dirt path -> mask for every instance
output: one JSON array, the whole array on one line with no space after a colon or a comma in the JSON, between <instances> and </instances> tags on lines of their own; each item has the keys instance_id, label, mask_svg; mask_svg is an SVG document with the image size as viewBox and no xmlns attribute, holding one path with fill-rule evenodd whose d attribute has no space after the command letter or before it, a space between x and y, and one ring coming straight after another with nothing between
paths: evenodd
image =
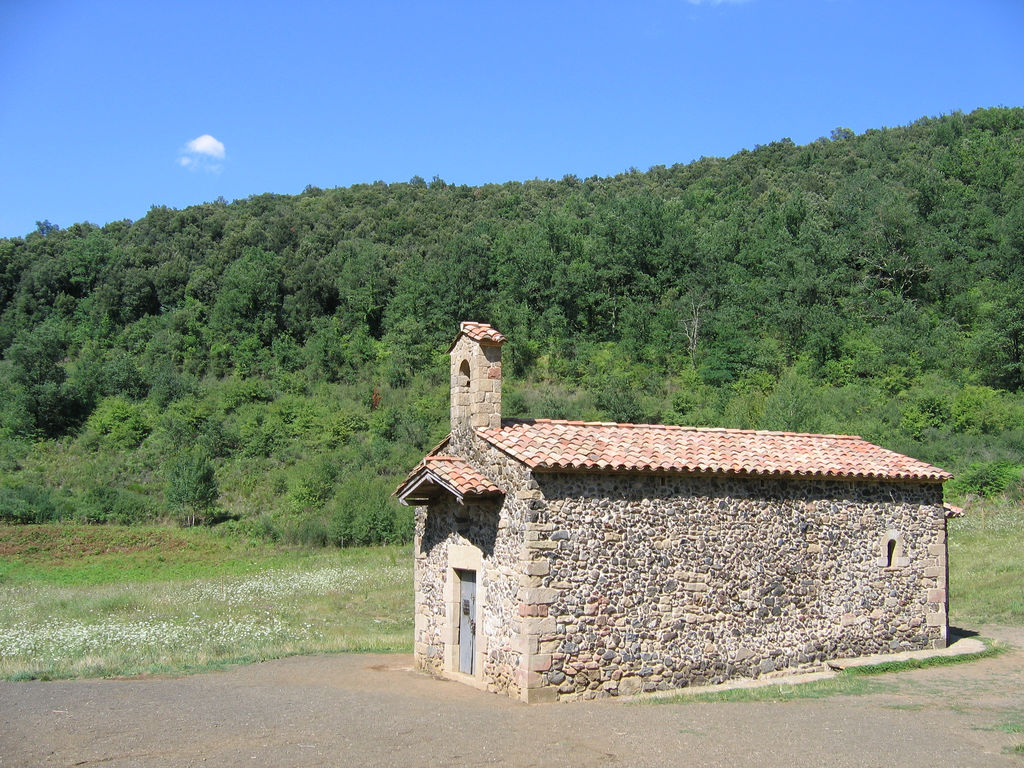
<instances>
[{"instance_id":1,"label":"dirt path","mask_svg":"<svg viewBox=\"0 0 1024 768\"><path fill-rule=\"evenodd\" d=\"M293 658L186 678L13 683L0 683L0 766L290 766L512 765L517 766L659 766L691 763L706 766L1024 766L1024 757L1003 750L1024 741L1024 733L1006 732L1024 724L1024 651L1017 650L994 659L880 677L882 692L784 703L703 703L640 705L617 701L528 706L411 672L409 657L360 655ZM985 627L981 632L1024 649L1024 629Z\"/></svg>"}]
</instances>

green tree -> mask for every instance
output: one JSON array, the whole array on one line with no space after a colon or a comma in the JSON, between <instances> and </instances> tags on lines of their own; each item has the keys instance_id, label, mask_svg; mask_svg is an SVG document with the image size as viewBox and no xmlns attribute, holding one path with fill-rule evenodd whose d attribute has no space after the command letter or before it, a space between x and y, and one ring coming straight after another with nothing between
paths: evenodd
<instances>
[{"instance_id":1,"label":"green tree","mask_svg":"<svg viewBox=\"0 0 1024 768\"><path fill-rule=\"evenodd\" d=\"M232 342L249 335L254 335L265 345L269 344L272 336L279 328L279 315L281 307L281 280L282 276L280 259L272 253L263 250L249 249L227 268L211 314L210 330L217 338Z\"/></svg>"},{"instance_id":2,"label":"green tree","mask_svg":"<svg viewBox=\"0 0 1024 768\"><path fill-rule=\"evenodd\" d=\"M184 525L193 526L204 519L216 502L219 492L213 464L207 451L201 448L196 448L182 453L167 466L165 493L168 505L177 510Z\"/></svg>"},{"instance_id":3,"label":"green tree","mask_svg":"<svg viewBox=\"0 0 1024 768\"><path fill-rule=\"evenodd\" d=\"M47 322L33 329L21 332L7 351L11 378L18 387L16 396L22 409L29 414L35 431L47 437L59 436L82 417L81 403L65 387L66 374L63 363L67 350L66 329L57 323Z\"/></svg>"}]
</instances>

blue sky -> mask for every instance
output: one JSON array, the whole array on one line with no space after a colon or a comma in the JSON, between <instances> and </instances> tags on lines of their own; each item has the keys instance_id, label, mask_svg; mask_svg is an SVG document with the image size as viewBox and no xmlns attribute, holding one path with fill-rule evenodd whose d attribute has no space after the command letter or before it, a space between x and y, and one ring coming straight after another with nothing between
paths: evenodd
<instances>
[{"instance_id":1,"label":"blue sky","mask_svg":"<svg viewBox=\"0 0 1024 768\"><path fill-rule=\"evenodd\" d=\"M25 235L43 218L59 225L142 218L152 205L184 206L223 197L229 200L267 192L296 194L309 184L327 188L374 181L407 181L414 175L465 184L598 175L731 153L785 137L805 144L841 125L857 132L979 106L1024 105L1024 2L1013 0L899 2L808 0L600 2L260 2L180 2L0 0L0 236Z\"/></svg>"}]
</instances>

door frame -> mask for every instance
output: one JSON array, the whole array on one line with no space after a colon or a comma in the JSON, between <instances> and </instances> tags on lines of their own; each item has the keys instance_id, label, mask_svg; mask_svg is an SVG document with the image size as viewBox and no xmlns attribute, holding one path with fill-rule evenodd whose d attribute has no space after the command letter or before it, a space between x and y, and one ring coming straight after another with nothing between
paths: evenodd
<instances>
[{"instance_id":1,"label":"door frame","mask_svg":"<svg viewBox=\"0 0 1024 768\"><path fill-rule=\"evenodd\" d=\"M444 669L447 676L485 689L484 670L484 660L486 656L486 640L483 624L484 606L486 602L486 589L483 578L483 558L481 550L473 545L449 545L445 584L446 599ZM459 671L459 631L461 615L461 581L457 571L473 571L476 575L476 626L473 663L474 673L470 675Z\"/></svg>"},{"instance_id":2,"label":"door frame","mask_svg":"<svg viewBox=\"0 0 1024 768\"><path fill-rule=\"evenodd\" d=\"M478 576L476 570L455 569L460 583L460 609L458 613L459 627L459 673L473 675L478 669L475 656L476 642L475 632L477 624L476 595ZM464 669L468 662L469 669ZM470 648L464 647L465 642Z\"/></svg>"}]
</instances>

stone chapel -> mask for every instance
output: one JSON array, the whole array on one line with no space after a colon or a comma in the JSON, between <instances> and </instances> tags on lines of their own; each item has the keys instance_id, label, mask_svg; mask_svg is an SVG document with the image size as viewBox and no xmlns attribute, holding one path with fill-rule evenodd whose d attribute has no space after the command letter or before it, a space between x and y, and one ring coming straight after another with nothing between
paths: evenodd
<instances>
[{"instance_id":1,"label":"stone chapel","mask_svg":"<svg viewBox=\"0 0 1024 768\"><path fill-rule=\"evenodd\" d=\"M502 333L483 323L463 322L451 349L450 435L423 459L395 492L401 502L415 506L415 661L420 669L529 702L623 695L818 668L831 658L945 646L947 639L947 547L943 484L951 476L941 469L850 436L501 417Z\"/></svg>"}]
</instances>

